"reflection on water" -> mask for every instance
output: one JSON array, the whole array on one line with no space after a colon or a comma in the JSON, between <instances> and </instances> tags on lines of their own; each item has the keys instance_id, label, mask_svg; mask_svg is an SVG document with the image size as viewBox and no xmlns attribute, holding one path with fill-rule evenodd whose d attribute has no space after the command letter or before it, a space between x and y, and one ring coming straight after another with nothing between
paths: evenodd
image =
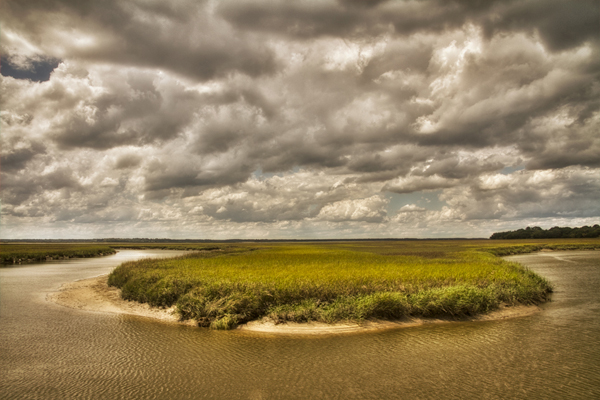
<instances>
[{"instance_id":1,"label":"reflection on water","mask_svg":"<svg viewBox=\"0 0 600 400\"><path fill-rule=\"evenodd\" d=\"M352 399L427 398L503 398L600 398L600 262L600 252L561 252L511 257L546 277L556 285L553 301L543 306L543 311L535 315L512 320L416 327L386 332L322 337L289 337L234 331L220 332L186 326L169 325L142 318L72 310L44 301L46 293L56 290L63 283L108 272L121 260L139 257L147 252L122 251L117 256L0 269L0 397L10 399L126 398L135 399L232 399L296 399L319 398Z\"/></svg>"}]
</instances>

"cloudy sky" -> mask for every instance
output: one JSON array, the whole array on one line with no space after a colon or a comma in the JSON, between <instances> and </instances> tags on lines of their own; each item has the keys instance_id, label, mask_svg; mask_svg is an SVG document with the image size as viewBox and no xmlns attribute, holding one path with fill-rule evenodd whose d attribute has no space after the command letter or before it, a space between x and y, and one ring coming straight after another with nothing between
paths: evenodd
<instances>
[{"instance_id":1,"label":"cloudy sky","mask_svg":"<svg viewBox=\"0 0 600 400\"><path fill-rule=\"evenodd\" d=\"M0 4L1 238L63 238L152 237L217 239L244 238L488 237L493 232L530 226L579 226L600 223L600 6L598 1L540 0L512 1L446 0L258 0L214 1L114 0L100 1L56 0L3 0Z\"/></svg>"}]
</instances>

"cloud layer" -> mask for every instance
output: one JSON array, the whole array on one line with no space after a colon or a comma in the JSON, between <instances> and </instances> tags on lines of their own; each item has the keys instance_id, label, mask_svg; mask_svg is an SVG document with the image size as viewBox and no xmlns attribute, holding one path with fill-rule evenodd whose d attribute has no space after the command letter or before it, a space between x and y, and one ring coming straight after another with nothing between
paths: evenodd
<instances>
[{"instance_id":1,"label":"cloud layer","mask_svg":"<svg viewBox=\"0 0 600 400\"><path fill-rule=\"evenodd\" d=\"M600 10L595 1L349 1L109 1L102 3L52 0L0 3L2 75L0 79L2 237L183 237L196 238L471 237L533 224L542 226L594 224L600 222L600 37L596 31Z\"/></svg>"}]
</instances>

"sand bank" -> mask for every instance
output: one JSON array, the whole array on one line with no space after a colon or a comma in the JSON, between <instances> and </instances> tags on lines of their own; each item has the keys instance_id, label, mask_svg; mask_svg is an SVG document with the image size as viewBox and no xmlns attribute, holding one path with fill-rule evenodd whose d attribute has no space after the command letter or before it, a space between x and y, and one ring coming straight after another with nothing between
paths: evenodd
<instances>
[{"instance_id":1,"label":"sand bank","mask_svg":"<svg viewBox=\"0 0 600 400\"><path fill-rule=\"evenodd\" d=\"M107 283L108 275L103 275L96 277L64 284L58 291L47 295L47 300L51 301L60 305L76 309L95 312L102 312L131 315L151 318L171 323L177 323L191 325L196 325L193 321L180 322L174 312L174 307L167 309L152 308L147 304L124 300L120 296L120 289L113 287L109 287Z\"/></svg>"},{"instance_id":2,"label":"sand bank","mask_svg":"<svg viewBox=\"0 0 600 400\"><path fill-rule=\"evenodd\" d=\"M498 320L526 316L533 314L540 310L538 306L524 306L504 307L488 314L472 317L456 319L450 318L409 318L398 321L366 321L359 323L348 323L328 324L316 322L275 324L268 320L252 321L237 328L243 331L277 334L310 335L352 333L404 328L428 324L453 323L464 321L483 321ZM193 321L180 322L174 312L174 308L166 309L153 308L146 304L120 299L120 289L107 286L107 275L96 277L65 284L56 292L48 294L47 299L55 303L68 307L87 311L112 313L132 315L157 319L164 322L191 325L196 325Z\"/></svg>"}]
</instances>

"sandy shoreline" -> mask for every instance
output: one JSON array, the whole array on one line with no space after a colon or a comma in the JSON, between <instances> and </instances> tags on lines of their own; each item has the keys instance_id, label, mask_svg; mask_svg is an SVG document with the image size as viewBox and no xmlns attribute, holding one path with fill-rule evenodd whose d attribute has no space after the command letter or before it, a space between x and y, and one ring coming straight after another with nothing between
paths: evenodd
<instances>
[{"instance_id":1,"label":"sandy shoreline","mask_svg":"<svg viewBox=\"0 0 600 400\"><path fill-rule=\"evenodd\" d=\"M47 294L47 300L66 307L93 312L102 312L131 315L151 318L160 320L165 322L192 325L196 325L191 321L180 322L177 316L173 314L174 308L168 309L163 309L153 308L146 304L124 300L120 296L120 289L113 287L107 285L108 274L96 277L68 283L62 285L59 291Z\"/></svg>"},{"instance_id":2,"label":"sandy shoreline","mask_svg":"<svg viewBox=\"0 0 600 400\"><path fill-rule=\"evenodd\" d=\"M180 322L174 312L174 308L166 309L153 308L146 304L120 299L120 289L107 286L107 274L96 277L65 284L57 291L47 295L48 300L60 305L76 309L94 312L105 312L138 316L156 319L168 323L195 325L193 321ZM239 327L242 331L284 334L304 335L337 334L376 331L416 326L427 324L452 323L467 321L484 321L497 320L527 316L535 313L541 310L536 306L518 306L514 307L504 307L489 314L466 318L457 319L417 318L409 318L399 321L366 321L359 324L353 323L328 324L315 322L307 323L297 323L275 324L269 321L252 321Z\"/></svg>"}]
</instances>

